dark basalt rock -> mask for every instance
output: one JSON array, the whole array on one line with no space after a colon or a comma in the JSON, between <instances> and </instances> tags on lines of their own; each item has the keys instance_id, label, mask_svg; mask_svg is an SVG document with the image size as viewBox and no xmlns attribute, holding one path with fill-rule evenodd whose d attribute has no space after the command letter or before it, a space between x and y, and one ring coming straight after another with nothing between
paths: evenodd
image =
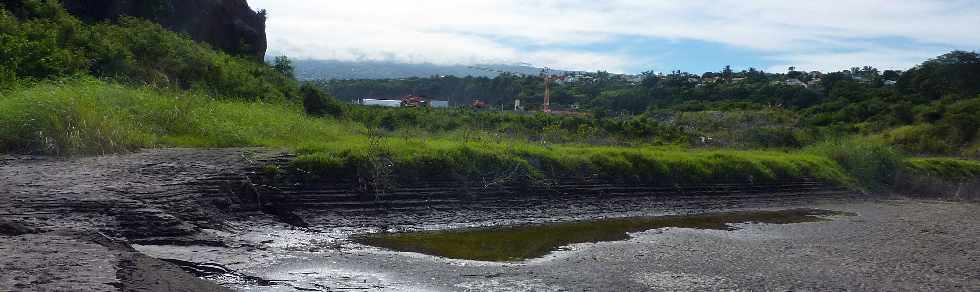
<instances>
[{"instance_id":1,"label":"dark basalt rock","mask_svg":"<svg viewBox=\"0 0 980 292\"><path fill-rule=\"evenodd\" d=\"M23 223L19 222L11 221L6 221L0 218L0 235L11 236L20 236L20 235L37 233L38 230Z\"/></svg>"},{"instance_id":2,"label":"dark basalt rock","mask_svg":"<svg viewBox=\"0 0 980 292\"><path fill-rule=\"evenodd\" d=\"M124 15L148 19L174 31L185 34L197 41L207 43L215 48L234 55L249 56L263 61L267 47L265 28L266 17L264 12L257 12L251 9L246 0L62 0L64 7L72 14L86 21L115 21Z\"/></svg>"}]
</instances>

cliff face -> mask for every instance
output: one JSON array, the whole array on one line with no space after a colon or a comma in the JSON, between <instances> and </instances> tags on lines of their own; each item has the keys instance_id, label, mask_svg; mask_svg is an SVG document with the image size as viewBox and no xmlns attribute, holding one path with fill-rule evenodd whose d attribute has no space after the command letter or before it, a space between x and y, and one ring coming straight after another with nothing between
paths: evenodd
<instances>
[{"instance_id":1,"label":"cliff face","mask_svg":"<svg viewBox=\"0 0 980 292\"><path fill-rule=\"evenodd\" d=\"M176 32L187 34L194 40L207 43L220 50L236 55L250 56L263 61L267 46L265 30L265 15L251 9L246 0L62 0L63 4L70 13L86 21L113 21L122 16L131 16L147 19L158 23Z\"/></svg>"}]
</instances>

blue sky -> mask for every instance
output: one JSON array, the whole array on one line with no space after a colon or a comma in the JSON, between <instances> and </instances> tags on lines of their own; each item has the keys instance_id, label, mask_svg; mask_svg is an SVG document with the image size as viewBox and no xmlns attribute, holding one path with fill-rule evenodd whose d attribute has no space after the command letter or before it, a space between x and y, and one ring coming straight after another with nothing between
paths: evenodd
<instances>
[{"instance_id":1,"label":"blue sky","mask_svg":"<svg viewBox=\"0 0 980 292\"><path fill-rule=\"evenodd\" d=\"M833 71L868 65L884 69L904 69L950 50L975 51L980 45L980 1L871 0L779 1L773 0L743 1L569 0L451 0L381 1L251 0L254 9L267 9L270 16L268 26L270 52L296 58L353 61L362 60L444 64L529 63L536 66L588 71L603 70L619 73L680 70L694 72L716 71L728 64L738 69L753 67L764 70L781 72L791 65L804 70Z\"/></svg>"}]
</instances>

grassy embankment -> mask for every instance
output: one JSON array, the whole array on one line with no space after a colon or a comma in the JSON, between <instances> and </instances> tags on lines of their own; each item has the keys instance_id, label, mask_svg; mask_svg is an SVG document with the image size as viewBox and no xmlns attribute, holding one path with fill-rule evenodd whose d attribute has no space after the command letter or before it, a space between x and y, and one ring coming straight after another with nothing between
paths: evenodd
<instances>
[{"instance_id":1,"label":"grassy embankment","mask_svg":"<svg viewBox=\"0 0 980 292\"><path fill-rule=\"evenodd\" d=\"M131 151L143 147L206 147L261 146L287 148L301 154L295 165L327 175L371 170L371 165L380 158L390 162L393 173L404 179L434 176L480 179L518 174L533 178L572 174L684 183L734 179L760 181L805 176L841 183L850 183L850 178L835 162L819 155L800 152L709 150L692 150L669 146L625 147L576 144L548 144L509 139L462 139L459 133L420 135L416 132L386 132L370 129L359 123L329 118L316 118L305 115L300 107L283 104L218 100L187 92L130 87L85 78L58 82L46 82L29 88L9 91L0 96L0 150L7 152L28 152L61 155L99 154Z\"/></svg>"},{"instance_id":2,"label":"grassy embankment","mask_svg":"<svg viewBox=\"0 0 980 292\"><path fill-rule=\"evenodd\" d=\"M716 181L750 181L763 182L804 176L865 189L887 188L900 170L959 182L980 177L980 162L947 158L908 158L892 148L867 140L844 140L813 145L800 150L743 151L710 149L689 149L677 146L598 146L583 144L555 144L504 137L487 132L471 133L452 132L436 133L410 129L387 131L366 127L363 123L340 119L310 117L297 105L221 100L185 91L125 86L86 78L40 84L0 93L0 152L36 153L56 155L81 155L125 152L147 147L214 147L263 146L289 149L301 155L293 165L323 175L378 175L380 165L400 180L412 180L430 177L470 180L551 178L561 176L597 176L634 181L672 183L694 183Z\"/></svg>"}]
</instances>

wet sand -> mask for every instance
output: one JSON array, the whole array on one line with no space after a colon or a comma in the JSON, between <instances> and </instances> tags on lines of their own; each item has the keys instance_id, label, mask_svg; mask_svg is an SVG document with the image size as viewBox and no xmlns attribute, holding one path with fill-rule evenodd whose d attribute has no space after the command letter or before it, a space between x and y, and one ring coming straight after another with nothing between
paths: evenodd
<instances>
[{"instance_id":1,"label":"wet sand","mask_svg":"<svg viewBox=\"0 0 980 292\"><path fill-rule=\"evenodd\" d=\"M139 250L156 257L185 257L211 261L224 261L246 273L269 279L281 280L278 285L266 286L225 284L241 290L256 291L352 290L357 291L764 291L823 291L834 290L857 291L978 291L980 285L980 204L914 200L817 203L800 206L856 213L852 216L836 216L829 221L779 225L769 224L739 224L734 231L669 228L633 233L627 241L577 244L544 257L519 262L501 263L449 259L413 253L396 252L349 242L348 234L362 231L339 227L314 233L297 230L283 232L267 229L250 234L253 240L266 242L266 248L243 253L235 249L203 249L191 247L141 246Z\"/></svg>"}]
</instances>

